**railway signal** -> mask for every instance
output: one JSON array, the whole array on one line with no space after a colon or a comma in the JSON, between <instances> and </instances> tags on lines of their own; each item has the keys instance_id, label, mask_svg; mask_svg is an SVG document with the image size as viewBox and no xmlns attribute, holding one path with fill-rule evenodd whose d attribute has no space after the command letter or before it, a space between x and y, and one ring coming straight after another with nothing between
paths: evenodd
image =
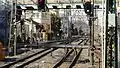
<instances>
[{"instance_id":1,"label":"railway signal","mask_svg":"<svg viewBox=\"0 0 120 68\"><path fill-rule=\"evenodd\" d=\"M109 6L109 11L113 12L111 11L113 11L112 6L113 8L113 0L108 0Z\"/></svg>"},{"instance_id":2,"label":"railway signal","mask_svg":"<svg viewBox=\"0 0 120 68\"><path fill-rule=\"evenodd\" d=\"M45 9L45 0L38 0L38 8L39 10L44 9Z\"/></svg>"},{"instance_id":3,"label":"railway signal","mask_svg":"<svg viewBox=\"0 0 120 68\"><path fill-rule=\"evenodd\" d=\"M91 2L87 1L89 2L86 2L83 4L85 13L89 15L90 15L94 14L92 13L93 9L93 4L92 6Z\"/></svg>"}]
</instances>

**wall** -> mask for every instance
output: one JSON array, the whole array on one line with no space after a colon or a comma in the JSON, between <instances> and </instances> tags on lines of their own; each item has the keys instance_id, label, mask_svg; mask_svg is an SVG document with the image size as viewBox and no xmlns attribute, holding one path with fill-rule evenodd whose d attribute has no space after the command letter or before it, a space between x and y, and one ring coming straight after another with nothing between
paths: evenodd
<instances>
[{"instance_id":1,"label":"wall","mask_svg":"<svg viewBox=\"0 0 120 68\"><path fill-rule=\"evenodd\" d=\"M26 10L24 16L25 14L25 19L29 19L32 18L33 20L34 21L38 23L41 23L41 12L40 12L36 10L31 11L33 10Z\"/></svg>"},{"instance_id":2,"label":"wall","mask_svg":"<svg viewBox=\"0 0 120 68\"><path fill-rule=\"evenodd\" d=\"M51 32L51 17L50 12L42 12L41 21L41 22L45 28L46 32L49 33Z\"/></svg>"}]
</instances>

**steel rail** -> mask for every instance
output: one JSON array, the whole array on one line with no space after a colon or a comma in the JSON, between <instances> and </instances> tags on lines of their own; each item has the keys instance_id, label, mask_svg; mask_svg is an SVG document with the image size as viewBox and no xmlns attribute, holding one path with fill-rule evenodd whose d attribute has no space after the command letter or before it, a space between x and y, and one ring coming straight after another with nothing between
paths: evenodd
<instances>
[{"instance_id":1,"label":"steel rail","mask_svg":"<svg viewBox=\"0 0 120 68\"><path fill-rule=\"evenodd\" d=\"M70 54L74 51L75 47L74 48L62 57L53 67L54 68L58 68L64 61ZM80 43L77 44L79 45L84 41L87 39L83 39L84 40L80 41ZM79 57L78 55L77 57ZM86 42L87 42L87 41L86 40ZM82 49L82 48L81 47L81 49ZM79 53L78 52L78 54L79 54ZM76 60L76 59L75 58L75 60Z\"/></svg>"},{"instance_id":2,"label":"steel rail","mask_svg":"<svg viewBox=\"0 0 120 68\"><path fill-rule=\"evenodd\" d=\"M28 61L24 62L20 65L19 65L15 68L22 68L31 63L41 58L54 51L58 49L56 48L57 49L53 49L49 51L48 51L37 57L35 57L35 58Z\"/></svg>"},{"instance_id":3,"label":"steel rail","mask_svg":"<svg viewBox=\"0 0 120 68\"><path fill-rule=\"evenodd\" d=\"M75 65L77 61L78 60L83 48L81 48L77 55L74 57L71 63L68 68L73 68Z\"/></svg>"},{"instance_id":4,"label":"steel rail","mask_svg":"<svg viewBox=\"0 0 120 68\"><path fill-rule=\"evenodd\" d=\"M71 63L68 68L73 68L75 65L80 56L81 53L83 49L82 46L78 53L73 59ZM85 43L83 44L86 45L89 39L86 39Z\"/></svg>"},{"instance_id":5,"label":"steel rail","mask_svg":"<svg viewBox=\"0 0 120 68\"><path fill-rule=\"evenodd\" d=\"M43 50L31 55L21 59L17 60L14 62L1 66L0 68L8 68L20 62L26 61L25 60L30 58L45 51L49 50L49 48L48 48L44 50ZM38 59L36 57L36 59L23 64L23 65L18 66L17 68L21 68L21 67L26 65ZM51 51L44 54L40 56L40 58L44 57L47 53L48 54L53 51L57 49L56 48ZM71 42L75 40L77 38L72 38L74 39L68 40ZM62 42L64 42L63 39ZM54 40L54 42L55 42L55 41ZM56 42L57 42L57 41L56 40ZM83 42L83 41L82 40L82 42ZM80 43L81 43L81 42L80 41Z\"/></svg>"},{"instance_id":6,"label":"steel rail","mask_svg":"<svg viewBox=\"0 0 120 68\"><path fill-rule=\"evenodd\" d=\"M62 42L62 44L65 44L66 45L66 44L69 44L74 41L80 38L74 37L70 39L65 39L65 40L56 41L56 42ZM56 47L56 45L54 46L54 44L53 45L49 45L50 42L47 43L46 45L45 44L43 45L41 44L41 46L42 48L64 48L64 47ZM53 43L52 41L51 43ZM55 42L55 41L54 41ZM48 45L47 44L48 44ZM49 45L49 46L48 46Z\"/></svg>"},{"instance_id":7,"label":"steel rail","mask_svg":"<svg viewBox=\"0 0 120 68\"><path fill-rule=\"evenodd\" d=\"M49 50L49 48L42 50L36 53L26 57L15 61L15 62L10 63L0 67L1 68L9 68L11 66L23 61L34 56L43 52Z\"/></svg>"},{"instance_id":8,"label":"steel rail","mask_svg":"<svg viewBox=\"0 0 120 68\"><path fill-rule=\"evenodd\" d=\"M56 63L53 67L54 68L58 68L64 61L64 60L75 50L73 49L67 53Z\"/></svg>"}]
</instances>

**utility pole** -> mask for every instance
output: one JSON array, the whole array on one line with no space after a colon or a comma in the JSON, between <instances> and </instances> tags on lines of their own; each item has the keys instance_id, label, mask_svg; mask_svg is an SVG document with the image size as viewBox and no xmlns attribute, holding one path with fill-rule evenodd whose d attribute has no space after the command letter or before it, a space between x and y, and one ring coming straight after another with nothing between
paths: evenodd
<instances>
[{"instance_id":1,"label":"utility pole","mask_svg":"<svg viewBox=\"0 0 120 68\"><path fill-rule=\"evenodd\" d=\"M102 21L102 26L101 27L103 31L102 30L101 35L102 47L102 68L104 68L104 60L105 62L104 57L104 34L105 36L104 29L104 21L105 23L104 16L104 8L105 0L102 0L102 16L103 14Z\"/></svg>"},{"instance_id":2,"label":"utility pole","mask_svg":"<svg viewBox=\"0 0 120 68\"><path fill-rule=\"evenodd\" d=\"M14 56L15 56L17 51L16 46L17 40L16 42L17 38L17 24L16 20L17 16L16 18L17 14L16 11L17 13L17 7L16 9L17 4L17 0L14 0L15 4L14 9L15 7L15 18L14 27L15 25L14 31L15 29L14 36Z\"/></svg>"},{"instance_id":3,"label":"utility pole","mask_svg":"<svg viewBox=\"0 0 120 68\"><path fill-rule=\"evenodd\" d=\"M115 19L115 49L114 47L115 51L115 63L114 68L118 68L118 36L117 33L118 35L117 28L118 25L117 20L117 13L116 9L117 11L116 6L116 0L113 0L114 9Z\"/></svg>"},{"instance_id":4,"label":"utility pole","mask_svg":"<svg viewBox=\"0 0 120 68\"><path fill-rule=\"evenodd\" d=\"M104 66L102 67L107 68L107 49L108 41L107 43L108 37L108 0L105 0L105 17L104 30Z\"/></svg>"},{"instance_id":5,"label":"utility pole","mask_svg":"<svg viewBox=\"0 0 120 68\"><path fill-rule=\"evenodd\" d=\"M89 22L90 30L90 53L91 61L90 59L92 67L94 64L94 58L93 54L92 41L93 41L92 38L93 34L92 36L92 23L93 25L91 18L89 18Z\"/></svg>"},{"instance_id":6,"label":"utility pole","mask_svg":"<svg viewBox=\"0 0 120 68\"><path fill-rule=\"evenodd\" d=\"M10 17L11 15L10 19L10 23L9 36L9 40L8 47L8 51L11 52L12 51L11 48L11 40L12 30L13 18L13 0L11 0L11 13Z\"/></svg>"},{"instance_id":7,"label":"utility pole","mask_svg":"<svg viewBox=\"0 0 120 68\"><path fill-rule=\"evenodd\" d=\"M94 17L95 19L94 14L94 0L93 0L93 4L91 6L91 11L93 8L92 15L93 16L92 23L92 43L91 41L92 45L91 43L92 47L91 51L92 51L91 55L92 59L91 57L92 61L92 67L94 64Z\"/></svg>"}]
</instances>

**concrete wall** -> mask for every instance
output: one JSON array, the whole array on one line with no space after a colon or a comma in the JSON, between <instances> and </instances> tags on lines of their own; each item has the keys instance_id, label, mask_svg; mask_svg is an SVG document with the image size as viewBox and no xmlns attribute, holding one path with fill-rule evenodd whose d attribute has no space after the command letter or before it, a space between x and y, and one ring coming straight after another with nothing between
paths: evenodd
<instances>
[{"instance_id":1,"label":"concrete wall","mask_svg":"<svg viewBox=\"0 0 120 68\"><path fill-rule=\"evenodd\" d=\"M41 23L41 12L40 12L36 10L30 11L32 10L27 10L26 12L25 10L24 16L25 14L25 19L29 19L32 18L33 20L34 21L38 23Z\"/></svg>"}]
</instances>

